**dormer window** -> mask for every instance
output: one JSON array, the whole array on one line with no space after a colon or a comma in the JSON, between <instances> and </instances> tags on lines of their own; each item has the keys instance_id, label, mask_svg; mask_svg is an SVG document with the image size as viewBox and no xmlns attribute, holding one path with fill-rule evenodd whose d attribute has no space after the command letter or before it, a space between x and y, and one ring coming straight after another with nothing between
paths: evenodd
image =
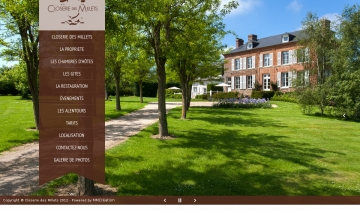
<instances>
[{"instance_id":1,"label":"dormer window","mask_svg":"<svg viewBox=\"0 0 360 211\"><path fill-rule=\"evenodd\" d=\"M247 45L247 49L252 49L253 48L253 44L252 43L248 43Z\"/></svg>"},{"instance_id":2,"label":"dormer window","mask_svg":"<svg viewBox=\"0 0 360 211\"><path fill-rule=\"evenodd\" d=\"M285 42L289 42L289 35L283 35L282 38L282 42L285 43Z\"/></svg>"}]
</instances>

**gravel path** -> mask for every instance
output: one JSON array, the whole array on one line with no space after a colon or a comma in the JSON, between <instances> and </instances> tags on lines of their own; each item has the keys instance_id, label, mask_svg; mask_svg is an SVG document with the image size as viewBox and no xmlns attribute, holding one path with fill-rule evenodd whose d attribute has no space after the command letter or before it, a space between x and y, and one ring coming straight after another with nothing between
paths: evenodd
<instances>
[{"instance_id":1,"label":"gravel path","mask_svg":"<svg viewBox=\"0 0 360 211\"><path fill-rule=\"evenodd\" d=\"M39 146L38 142L31 143L12 148L10 151L7 151L0 154L0 196L23 196L28 195L39 187L39 179L38 175L39 169L38 163L39 153ZM157 103L150 103L142 109L116 119L105 122L105 130L106 135L105 142L105 148L108 149L113 147L127 140L129 136L135 135L143 129L152 124L158 121ZM213 102L192 102L190 106L211 106ZM181 103L177 102L167 103L166 107L168 111L173 108L181 106Z\"/></svg>"}]
</instances>

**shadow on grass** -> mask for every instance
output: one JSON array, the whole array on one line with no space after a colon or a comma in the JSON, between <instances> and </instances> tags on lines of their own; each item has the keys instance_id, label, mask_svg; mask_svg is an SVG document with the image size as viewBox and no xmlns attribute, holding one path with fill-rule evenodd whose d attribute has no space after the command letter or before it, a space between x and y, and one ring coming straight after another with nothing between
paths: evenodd
<instances>
[{"instance_id":1,"label":"shadow on grass","mask_svg":"<svg viewBox=\"0 0 360 211\"><path fill-rule=\"evenodd\" d=\"M325 178L335 174L328 169L320 166L313 161L324 157L329 151L309 146L302 143L284 141L285 136L273 136L265 134L257 134L241 135L241 131L235 130L224 131L214 134L211 128L194 130L186 135L179 135L178 141L158 141L164 143L159 146L160 152L168 148L181 150L185 149L188 153L182 157L171 157L166 160L159 160L158 164L150 168L142 168L134 172L124 174L108 171L106 178L107 182L118 189L118 195L230 195L315 195L358 195L356 191L347 190L327 185L331 182ZM107 168L119 168L119 163L126 160L120 157L107 156L106 161ZM138 162L147 162L140 159L135 159L134 165Z\"/></svg>"},{"instance_id":2,"label":"shadow on grass","mask_svg":"<svg viewBox=\"0 0 360 211\"><path fill-rule=\"evenodd\" d=\"M260 108L256 108L250 109L251 111L250 113L249 109L231 109L202 107L198 107L192 110L188 114L191 121L191 114L196 114L196 120L200 120L208 122L215 125L217 124L224 125L233 126L231 125L236 125L244 127L287 127L286 125L280 122L272 121L267 121L266 118L260 116L254 113L253 109L254 110ZM175 113L170 113L169 116L175 118L177 117ZM203 114L207 114L211 112L211 115L200 115Z\"/></svg>"},{"instance_id":3,"label":"shadow on grass","mask_svg":"<svg viewBox=\"0 0 360 211\"><path fill-rule=\"evenodd\" d=\"M347 122L351 122L360 123L360 120L357 120L351 119L347 117L344 118L343 116L338 116L323 114L319 113L316 113L312 114L304 114L304 115L313 117L322 118L330 119L334 120L338 120Z\"/></svg>"},{"instance_id":4,"label":"shadow on grass","mask_svg":"<svg viewBox=\"0 0 360 211\"><path fill-rule=\"evenodd\" d=\"M159 196L170 195L174 196L189 195L200 195L204 196L213 195L248 195L269 195L280 196L303 195L307 196L340 195L360 195L357 191L341 187L333 184L334 178L341 176L326 167L326 159L329 153L339 156L345 156L345 154L316 147L308 143L289 141L287 135L270 135L259 129L257 133L250 133L245 131L247 127L269 127L282 129L280 128L288 127L281 122L276 122L262 118L257 113L244 110L203 108L190 109L188 123L193 125L183 128L179 122L181 108L175 108L168 114L169 130L174 132L176 139L172 140L152 140L155 144L158 151L158 162L148 162L146 153L141 155L145 157L136 156L129 158L118 156L110 155L106 157L106 180L108 184L119 189L117 195L155 195ZM158 134L157 123L140 133L144 141L152 134ZM210 127L202 128L196 124L203 121L211 123L217 130ZM140 166L129 171L122 166ZM240 125L240 127L230 127L221 129L224 124L229 126ZM191 119L191 113L196 114L194 119Z\"/></svg>"}]
</instances>

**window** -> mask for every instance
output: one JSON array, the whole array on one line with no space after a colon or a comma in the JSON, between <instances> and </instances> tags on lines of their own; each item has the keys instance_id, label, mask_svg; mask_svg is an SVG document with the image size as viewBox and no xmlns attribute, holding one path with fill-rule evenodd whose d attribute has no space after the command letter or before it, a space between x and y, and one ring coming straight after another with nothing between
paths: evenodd
<instances>
[{"instance_id":1,"label":"window","mask_svg":"<svg viewBox=\"0 0 360 211\"><path fill-rule=\"evenodd\" d=\"M240 58L236 59L235 60L235 70L239 70L240 68Z\"/></svg>"},{"instance_id":2,"label":"window","mask_svg":"<svg viewBox=\"0 0 360 211\"><path fill-rule=\"evenodd\" d=\"M286 42L290 41L289 40L289 35L283 35L282 40L283 43Z\"/></svg>"},{"instance_id":3,"label":"window","mask_svg":"<svg viewBox=\"0 0 360 211\"><path fill-rule=\"evenodd\" d=\"M203 88L203 93L207 94L205 93L207 93L207 88Z\"/></svg>"},{"instance_id":4,"label":"window","mask_svg":"<svg viewBox=\"0 0 360 211\"><path fill-rule=\"evenodd\" d=\"M227 83L229 86L230 88L231 86L231 78L229 76L227 79Z\"/></svg>"},{"instance_id":5,"label":"window","mask_svg":"<svg viewBox=\"0 0 360 211\"><path fill-rule=\"evenodd\" d=\"M264 67L270 66L270 54L264 54Z\"/></svg>"},{"instance_id":6,"label":"window","mask_svg":"<svg viewBox=\"0 0 360 211\"><path fill-rule=\"evenodd\" d=\"M289 87L289 76L288 72L282 72L281 75L281 87Z\"/></svg>"},{"instance_id":7,"label":"window","mask_svg":"<svg viewBox=\"0 0 360 211\"><path fill-rule=\"evenodd\" d=\"M264 74L263 77L263 90L267 91L270 90L270 74Z\"/></svg>"},{"instance_id":8,"label":"window","mask_svg":"<svg viewBox=\"0 0 360 211\"><path fill-rule=\"evenodd\" d=\"M289 64L289 51L285 51L283 52L282 53L282 64Z\"/></svg>"},{"instance_id":9,"label":"window","mask_svg":"<svg viewBox=\"0 0 360 211\"><path fill-rule=\"evenodd\" d=\"M253 68L252 64L253 62L252 61L252 57L247 57L246 60L247 64L246 62L247 66L247 69Z\"/></svg>"},{"instance_id":10,"label":"window","mask_svg":"<svg viewBox=\"0 0 360 211\"><path fill-rule=\"evenodd\" d=\"M303 70L305 71L298 71L297 73L296 82L296 86L301 87L307 86L309 83L309 71L307 70Z\"/></svg>"},{"instance_id":11,"label":"window","mask_svg":"<svg viewBox=\"0 0 360 211\"><path fill-rule=\"evenodd\" d=\"M235 77L235 89L240 89L240 77Z\"/></svg>"},{"instance_id":12,"label":"window","mask_svg":"<svg viewBox=\"0 0 360 211\"><path fill-rule=\"evenodd\" d=\"M247 88L251 88L249 89L254 88L253 85L253 77L251 76L246 76L247 86Z\"/></svg>"},{"instance_id":13,"label":"window","mask_svg":"<svg viewBox=\"0 0 360 211\"><path fill-rule=\"evenodd\" d=\"M253 45L252 43L248 43L247 45L247 49L252 49Z\"/></svg>"},{"instance_id":14,"label":"window","mask_svg":"<svg viewBox=\"0 0 360 211\"><path fill-rule=\"evenodd\" d=\"M304 49L298 49L296 53L297 54L297 58L298 62L309 62L309 52L308 48Z\"/></svg>"}]
</instances>

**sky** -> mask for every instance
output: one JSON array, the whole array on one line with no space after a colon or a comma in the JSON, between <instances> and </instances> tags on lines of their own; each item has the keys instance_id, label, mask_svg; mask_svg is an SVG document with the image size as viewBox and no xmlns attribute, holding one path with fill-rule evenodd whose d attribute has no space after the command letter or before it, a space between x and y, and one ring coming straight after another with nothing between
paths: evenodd
<instances>
[{"instance_id":1,"label":"sky","mask_svg":"<svg viewBox=\"0 0 360 211\"><path fill-rule=\"evenodd\" d=\"M360 0L280 0L238 0L239 4L237 9L233 11L224 18L224 22L226 25L226 29L235 32L237 36L231 35L227 35L223 40L223 44L225 44L229 47L234 47L236 38L240 38L247 42L249 34L256 34L258 39L274 35L282 34L286 32L296 31L301 29L302 23L308 12L313 12L320 18L325 17L331 21L338 19L335 17L340 16L345 6L348 5L360 4ZM223 4L232 0L222 0Z\"/></svg>"},{"instance_id":2,"label":"sky","mask_svg":"<svg viewBox=\"0 0 360 211\"><path fill-rule=\"evenodd\" d=\"M246 42L249 34L253 34L257 35L258 39L287 32L295 31L301 29L302 24L300 23L305 19L307 12L313 12L320 18L325 17L332 21L336 20L336 16L340 15L346 5L353 5L360 2L359 0L237 0L239 3L238 9L234 10L224 18L224 22L226 25L226 30L234 31L237 36L231 34L226 36L225 37L222 42L229 47L234 47L236 37L241 38ZM6 62L0 59L0 66L5 65L13 65L15 62ZM223 5L224 4L232 0L222 0Z\"/></svg>"}]
</instances>

